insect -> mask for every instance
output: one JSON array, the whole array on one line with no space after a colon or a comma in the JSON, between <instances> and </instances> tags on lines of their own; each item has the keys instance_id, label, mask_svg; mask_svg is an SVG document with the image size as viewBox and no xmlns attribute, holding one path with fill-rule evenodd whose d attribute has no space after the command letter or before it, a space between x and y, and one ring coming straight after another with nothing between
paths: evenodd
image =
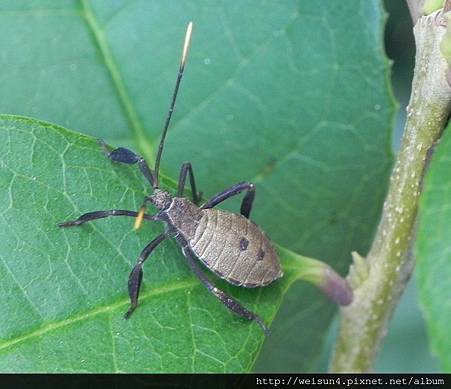
<instances>
[{"instance_id":1,"label":"insect","mask_svg":"<svg viewBox=\"0 0 451 389\"><path fill-rule=\"evenodd\" d=\"M176 239L189 266L203 285L229 309L244 318L258 323L265 333L269 336L269 329L258 315L248 310L236 300L215 286L204 273L196 261L200 260L209 270L234 285L250 288L266 286L283 275L276 252L269 239L261 229L249 219L255 195L255 188L252 183L242 182L234 185L213 197L200 206L201 193L197 192L192 166L188 161L182 165L179 178L177 195L173 196L168 192L159 188L159 167L167 132L175 106L178 91L183 74L192 32L192 21L187 28L178 75L169 110L162 133L153 171L144 159L127 148L120 147L111 151L103 141L99 141L101 146L107 157L113 161L126 164L136 164L153 189L153 194L145 197L143 204L138 212L127 210L115 210L96 211L83 214L76 220L60 223L59 227L65 228L82 225L87 222L111 216L124 216L135 217L135 229L139 228L143 220L161 221L166 223L165 231L152 240L142 251L136 264L129 275L128 288L131 305L125 316L127 320L137 307L139 294L143 276L143 265L155 248L165 240L171 237ZM215 206L246 190L241 206L240 214L217 210ZM186 181L188 175L192 192L192 201L183 196ZM145 214L148 203L152 204L160 211L155 215Z\"/></svg>"}]
</instances>

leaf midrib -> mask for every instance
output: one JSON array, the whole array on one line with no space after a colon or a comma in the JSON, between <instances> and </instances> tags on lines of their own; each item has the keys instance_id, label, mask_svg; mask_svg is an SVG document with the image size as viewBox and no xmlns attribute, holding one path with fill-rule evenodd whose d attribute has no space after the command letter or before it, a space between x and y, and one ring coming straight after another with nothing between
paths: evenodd
<instances>
[{"instance_id":1,"label":"leaf midrib","mask_svg":"<svg viewBox=\"0 0 451 389\"><path fill-rule=\"evenodd\" d=\"M121 307L129 304L129 298L123 298L116 302L108 305L97 307L79 314L67 319L58 321L50 322L43 326L31 332L21 336L16 337L0 343L0 352L12 346L56 330L93 317L106 313L114 311ZM159 295L165 294L184 289L190 290L199 285L200 284L194 276L181 281L181 280L167 284L167 283L159 287L153 288L148 293L142 293L140 297L140 301L143 302L152 297Z\"/></svg>"},{"instance_id":2,"label":"leaf midrib","mask_svg":"<svg viewBox=\"0 0 451 389\"><path fill-rule=\"evenodd\" d=\"M152 160L154 155L152 146L146 135L144 126L133 104L118 68L106 39L104 32L100 26L96 17L91 7L89 0L81 0L81 13L89 28L92 33L94 41L98 48L103 61L112 81L131 127L137 145L140 151L147 160Z\"/></svg>"}]
</instances>

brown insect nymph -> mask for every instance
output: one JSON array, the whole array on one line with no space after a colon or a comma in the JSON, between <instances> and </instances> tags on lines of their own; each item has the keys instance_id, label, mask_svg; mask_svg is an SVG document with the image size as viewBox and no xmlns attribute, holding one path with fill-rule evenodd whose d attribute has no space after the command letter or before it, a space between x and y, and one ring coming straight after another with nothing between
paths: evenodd
<instances>
[{"instance_id":1,"label":"brown insect nymph","mask_svg":"<svg viewBox=\"0 0 451 389\"><path fill-rule=\"evenodd\" d=\"M168 192L159 188L159 167L165 139L174 108L180 82L182 78L192 30L192 23L188 24L178 76L169 111L162 134L155 165L155 170L151 170L144 158L125 148L120 147L111 151L103 141L99 141L107 157L113 161L128 164L138 164L140 170L153 188L153 194L146 197L142 206L138 212L126 210L111 210L90 212L82 215L76 220L60 223L60 227L79 226L86 222L111 216L128 216L135 217L135 228L138 228L143 220L164 221L167 229L150 242L143 250L129 277L128 286L131 303L131 308L125 313L125 318L129 318L138 305L138 299L143 273L142 268L145 261L156 247L167 238L174 237L181 247L188 264L204 286L220 300L227 308L246 319L256 321L268 336L269 330L260 317L243 306L236 300L217 288L207 277L197 263L198 259L209 269L228 282L235 285L250 288L266 286L283 275L276 252L267 236L249 217L255 195L255 188L253 184L246 182L239 183L216 195L200 206L201 194L197 192L192 167L188 161L183 164L180 173L177 195L173 196ZM246 190L239 214L214 209L215 205ZM193 196L192 201L183 196L185 184L188 174ZM156 215L147 215L145 211L148 203L152 203L159 211Z\"/></svg>"}]
</instances>

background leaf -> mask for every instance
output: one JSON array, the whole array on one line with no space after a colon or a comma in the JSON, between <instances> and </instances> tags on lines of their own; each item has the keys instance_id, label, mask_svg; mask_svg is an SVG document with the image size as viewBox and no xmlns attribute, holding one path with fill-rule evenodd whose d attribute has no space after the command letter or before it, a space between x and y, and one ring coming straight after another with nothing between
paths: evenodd
<instances>
[{"instance_id":1,"label":"background leaf","mask_svg":"<svg viewBox=\"0 0 451 389\"><path fill-rule=\"evenodd\" d=\"M0 93L0 104L4 112L35 116L103 138L116 145L130 145L148 157L152 157L173 86L184 28L189 19L195 20L193 45L162 167L165 174L176 178L182 160L192 160L201 190L208 196L238 181L247 180L256 182L258 193L253 217L275 241L302 254L326 260L338 269L345 270L351 249L365 254L380 209L391 159L389 134L393 105L387 86L388 67L382 48L383 17L378 1L348 1L330 3L310 1L274 3L184 2L72 2L0 3L1 61L3 87ZM311 287L299 283L291 292L256 368L268 370L313 370L334 308ZM95 271L88 278L108 294L103 300L92 296L92 304L102 304L125 292L124 285L130 266L144 242L123 231L128 221L101 221L104 237L116 250L124 244L122 269L116 273L110 268L111 256L120 260L121 254L105 256L105 244L94 243L87 232L69 257L87 259L102 254L102 280ZM100 193L92 194L88 182L79 179L67 203L51 204L67 217L93 209L134 207L141 202L143 187L126 190L124 185L108 183L110 166L105 160L94 182L101 186ZM153 286L160 275L146 271L146 281ZM108 197L108 201L93 201L97 196ZM14 157L28 155L18 148ZM302 350L302 355L289 353L289 349ZM9 194L8 178L4 193ZM236 209L237 204L232 202L229 209ZM56 280L48 289L55 290Z\"/></svg>"},{"instance_id":2,"label":"background leaf","mask_svg":"<svg viewBox=\"0 0 451 389\"><path fill-rule=\"evenodd\" d=\"M449 322L451 315L451 287L449 281L451 277L451 265L449 257L451 253L450 237L451 231L451 179L450 175L451 161L449 157L451 150L451 135L449 126L445 131L441 141L434 154L424 185L424 190L421 200L419 216L419 224L416 251L418 260L417 279L419 286L420 301L425 315L432 351L439 359L444 372L451 372L451 339L449 335Z\"/></svg>"}]
</instances>

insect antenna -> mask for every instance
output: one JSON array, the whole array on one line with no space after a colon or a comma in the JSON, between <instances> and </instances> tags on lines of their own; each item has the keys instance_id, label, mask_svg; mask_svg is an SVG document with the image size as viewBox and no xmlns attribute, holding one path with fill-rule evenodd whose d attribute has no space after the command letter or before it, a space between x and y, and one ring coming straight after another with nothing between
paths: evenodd
<instances>
[{"instance_id":1,"label":"insect antenna","mask_svg":"<svg viewBox=\"0 0 451 389\"><path fill-rule=\"evenodd\" d=\"M179 70L177 77L175 88L172 96L172 100L161 137L155 164L155 178L154 189L158 188L159 182L159 172L160 162L163 150L165 140L167 132L171 119L173 113L178 92L181 80L182 79L191 38L192 28L192 22L189 22L186 32L185 37Z\"/></svg>"},{"instance_id":2,"label":"insect antenna","mask_svg":"<svg viewBox=\"0 0 451 389\"><path fill-rule=\"evenodd\" d=\"M186 32L180 65L175 87L172 97L172 99L167 117L165 123L158 149L155 165L153 189L157 189L159 184L159 167L165 140L167 132L171 119L175 106L175 104L180 84L183 74L189 47L191 37L192 29L192 22L189 22ZM137 215L135 220L134 227L135 230L139 229L141 225L143 220L147 202L148 199L146 198Z\"/></svg>"}]
</instances>

